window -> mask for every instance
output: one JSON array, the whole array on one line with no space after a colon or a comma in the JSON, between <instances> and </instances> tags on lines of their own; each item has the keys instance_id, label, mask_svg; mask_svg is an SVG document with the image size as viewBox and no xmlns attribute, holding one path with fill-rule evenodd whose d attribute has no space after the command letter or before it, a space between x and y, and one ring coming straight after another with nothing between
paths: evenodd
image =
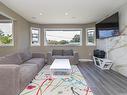
<instances>
[{"instance_id":1,"label":"window","mask_svg":"<svg viewBox=\"0 0 127 95\"><path fill-rule=\"evenodd\" d=\"M31 30L31 46L40 46L40 28L36 28L32 27Z\"/></svg>"},{"instance_id":2,"label":"window","mask_svg":"<svg viewBox=\"0 0 127 95\"><path fill-rule=\"evenodd\" d=\"M81 38L82 34L80 33L82 33L82 29L45 29L45 35L44 39L45 37L44 41L45 40L44 44L47 45L59 46L57 45L61 46L68 45L73 45L71 46L76 45L82 45L82 41Z\"/></svg>"},{"instance_id":3,"label":"window","mask_svg":"<svg viewBox=\"0 0 127 95\"><path fill-rule=\"evenodd\" d=\"M0 20L0 46L13 46L14 45L13 42L13 21L11 20Z\"/></svg>"},{"instance_id":4,"label":"window","mask_svg":"<svg viewBox=\"0 0 127 95\"><path fill-rule=\"evenodd\" d=\"M86 29L86 45L91 46L95 45L95 28L90 28Z\"/></svg>"}]
</instances>

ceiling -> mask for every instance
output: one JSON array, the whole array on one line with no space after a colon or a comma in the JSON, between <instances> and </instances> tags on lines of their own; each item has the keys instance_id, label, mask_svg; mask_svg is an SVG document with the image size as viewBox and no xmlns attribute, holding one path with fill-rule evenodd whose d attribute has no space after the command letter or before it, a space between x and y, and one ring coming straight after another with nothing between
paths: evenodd
<instances>
[{"instance_id":1,"label":"ceiling","mask_svg":"<svg viewBox=\"0 0 127 95\"><path fill-rule=\"evenodd\" d=\"M27 20L34 23L47 24L82 24L96 22L105 17L109 14L111 14L114 10L118 9L127 2L127 0L0 0L3 3L8 7L13 10L17 13L22 16Z\"/></svg>"}]
</instances>

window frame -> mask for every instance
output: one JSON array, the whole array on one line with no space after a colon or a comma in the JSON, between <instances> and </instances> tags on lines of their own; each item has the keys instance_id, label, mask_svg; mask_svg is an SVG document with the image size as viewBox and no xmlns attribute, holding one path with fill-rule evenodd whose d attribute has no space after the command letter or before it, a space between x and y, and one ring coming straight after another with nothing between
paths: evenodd
<instances>
[{"instance_id":1,"label":"window frame","mask_svg":"<svg viewBox=\"0 0 127 95\"><path fill-rule=\"evenodd\" d=\"M92 28L86 28L86 46L96 46L96 31L95 27L90 27ZM89 44L88 39L88 31L90 30L94 30L94 43L93 44Z\"/></svg>"},{"instance_id":2,"label":"window frame","mask_svg":"<svg viewBox=\"0 0 127 95\"><path fill-rule=\"evenodd\" d=\"M6 44L0 45L0 47L12 47L16 45L13 43L15 43L14 40L15 42L14 38L15 40L14 35L14 21L12 20L8 20L12 22L12 44ZM7 21L7 20L6 19L6 21Z\"/></svg>"},{"instance_id":3,"label":"window frame","mask_svg":"<svg viewBox=\"0 0 127 95\"><path fill-rule=\"evenodd\" d=\"M44 46L57 46L55 47L59 46L63 46L61 47L68 46L82 46L82 30L84 29L80 28L44 28ZM51 44L49 45L46 40L46 31L48 30L80 30L80 44L78 45L68 45L70 44L62 45L55 45Z\"/></svg>"},{"instance_id":4,"label":"window frame","mask_svg":"<svg viewBox=\"0 0 127 95\"><path fill-rule=\"evenodd\" d=\"M40 41L41 43L40 37L40 33L41 29L36 27L31 27L30 32L30 43L31 47L38 46L42 45L41 44ZM32 44L32 30L35 30L33 29L38 30L39 34L38 32L39 36L39 44L36 45Z\"/></svg>"}]
</instances>

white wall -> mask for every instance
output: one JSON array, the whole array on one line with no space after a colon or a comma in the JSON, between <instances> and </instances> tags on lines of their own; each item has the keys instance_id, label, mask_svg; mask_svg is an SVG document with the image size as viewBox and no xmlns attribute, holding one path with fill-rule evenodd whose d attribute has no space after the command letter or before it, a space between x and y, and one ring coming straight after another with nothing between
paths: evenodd
<instances>
[{"instance_id":1,"label":"white wall","mask_svg":"<svg viewBox=\"0 0 127 95\"><path fill-rule=\"evenodd\" d=\"M106 51L106 46L105 48L106 44L106 40L104 39L99 40L101 39L97 39L97 48L101 49L102 50Z\"/></svg>"},{"instance_id":2,"label":"white wall","mask_svg":"<svg viewBox=\"0 0 127 95\"><path fill-rule=\"evenodd\" d=\"M113 65L112 69L126 76L127 76L127 3L126 5L121 7L118 11L119 11L119 24L121 35L116 37L109 38L102 40L98 39L100 40L97 40L97 48L100 49L105 50L107 52L108 56L108 58L112 60L113 61Z\"/></svg>"}]
</instances>

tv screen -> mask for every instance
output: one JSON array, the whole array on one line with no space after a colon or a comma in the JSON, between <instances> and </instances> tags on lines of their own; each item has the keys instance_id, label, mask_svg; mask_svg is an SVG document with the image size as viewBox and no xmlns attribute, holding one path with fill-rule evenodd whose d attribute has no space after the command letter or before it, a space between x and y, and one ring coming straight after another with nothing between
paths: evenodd
<instances>
[{"instance_id":1,"label":"tv screen","mask_svg":"<svg viewBox=\"0 0 127 95\"><path fill-rule=\"evenodd\" d=\"M109 17L97 24L96 25L96 33L97 39L102 39L112 37L120 35L119 34L119 18L118 13L115 13L115 14Z\"/></svg>"}]
</instances>

